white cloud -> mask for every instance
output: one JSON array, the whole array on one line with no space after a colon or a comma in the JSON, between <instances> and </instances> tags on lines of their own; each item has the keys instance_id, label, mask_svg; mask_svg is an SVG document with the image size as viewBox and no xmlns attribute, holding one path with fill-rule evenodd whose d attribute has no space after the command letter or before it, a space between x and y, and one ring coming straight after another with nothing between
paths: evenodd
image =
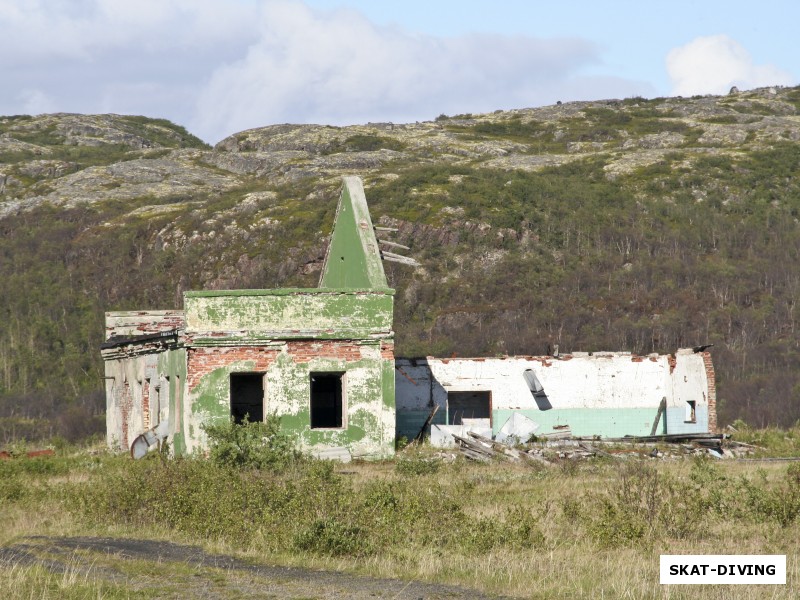
<instances>
[{"instance_id":1,"label":"white cloud","mask_svg":"<svg viewBox=\"0 0 800 600\"><path fill-rule=\"evenodd\" d=\"M598 51L592 43L578 39L540 39L526 36L474 35L446 38L414 34L399 29L376 26L352 10L318 14L299 2L286 0L266 3L258 27L258 41L250 46L246 56L217 68L200 98L193 128L210 137L217 132L233 132L270 123L295 122L342 124L371 121L408 121L431 119L443 112L448 114L530 106L576 98L574 94L590 97L599 87L627 95L649 91L649 86L613 79L584 78L578 75L581 68L598 62Z\"/></svg>"},{"instance_id":2,"label":"white cloud","mask_svg":"<svg viewBox=\"0 0 800 600\"><path fill-rule=\"evenodd\" d=\"M747 50L735 40L725 35L716 35L697 38L685 45L675 48L669 52L666 59L667 70L673 84L672 93L676 95L689 96L697 94L720 94L727 93L733 85L743 89L773 85L793 85L792 75L773 65L756 65Z\"/></svg>"},{"instance_id":3,"label":"white cloud","mask_svg":"<svg viewBox=\"0 0 800 600\"><path fill-rule=\"evenodd\" d=\"M299 0L136 0L0 0L0 69L4 79L0 91L0 114L17 114L24 111L107 112L142 114L174 120L210 142L243 129L284 122L354 123L372 121L409 121L430 119L443 112L449 114L538 105L561 101L651 93L650 85L618 78L581 75L583 69L599 64L599 49L584 39L541 39L528 36L474 35L455 37L420 35L394 27L378 27L353 10L315 11Z\"/></svg>"}]
</instances>

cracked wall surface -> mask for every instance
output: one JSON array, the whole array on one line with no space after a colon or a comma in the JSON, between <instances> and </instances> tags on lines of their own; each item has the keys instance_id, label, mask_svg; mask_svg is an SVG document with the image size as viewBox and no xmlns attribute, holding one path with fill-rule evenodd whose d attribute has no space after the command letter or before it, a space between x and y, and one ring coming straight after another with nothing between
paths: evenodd
<instances>
[{"instance_id":1,"label":"cracked wall surface","mask_svg":"<svg viewBox=\"0 0 800 600\"><path fill-rule=\"evenodd\" d=\"M280 416L282 432L294 438L301 449L311 451L332 451L353 457L384 458L394 454L395 416L393 333L393 290L388 288L360 179L346 177L321 284L335 287L304 289L196 291L184 292L184 311L134 311L106 313L106 341L102 348L106 371L108 444L126 450L137 436L168 420L168 440L176 455L206 451L209 443L202 425L223 423L232 417L236 391L231 382L231 375L250 374L248 381L263 383L254 404L263 403L263 414ZM312 427L312 374L335 376L341 389L341 417L334 427Z\"/></svg>"},{"instance_id":2,"label":"cracked wall surface","mask_svg":"<svg viewBox=\"0 0 800 600\"><path fill-rule=\"evenodd\" d=\"M650 435L662 400L666 397L666 414L658 420L657 434L689 433L712 431L716 428L716 400L713 367L709 353L695 353L690 349L683 349L672 355L635 356L628 353L577 353L560 357L454 358L396 359L396 378L398 435L416 436L435 404L440 407L433 420L433 424L447 424L448 392L467 391L489 391L491 399L491 427L495 434L515 411L540 424L540 433L550 432L555 427L568 425L575 436L621 437L627 435ZM522 374L530 368L543 386L543 394L534 395ZM689 402L694 402L694 421L689 418Z\"/></svg>"}]
</instances>

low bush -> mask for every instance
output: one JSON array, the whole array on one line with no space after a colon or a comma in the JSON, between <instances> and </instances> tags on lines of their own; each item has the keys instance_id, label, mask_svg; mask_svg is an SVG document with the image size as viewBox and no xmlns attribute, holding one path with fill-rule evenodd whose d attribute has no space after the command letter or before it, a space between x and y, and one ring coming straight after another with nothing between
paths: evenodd
<instances>
[{"instance_id":1,"label":"low bush","mask_svg":"<svg viewBox=\"0 0 800 600\"><path fill-rule=\"evenodd\" d=\"M411 455L397 458L395 465L396 472L405 476L418 476L432 474L437 472L441 464L440 460L429 456L425 456L421 454L413 454Z\"/></svg>"},{"instance_id":2,"label":"low bush","mask_svg":"<svg viewBox=\"0 0 800 600\"><path fill-rule=\"evenodd\" d=\"M246 419L241 423L236 423L232 420L220 425L203 425L203 429L208 437L211 461L218 466L223 467L277 470L282 470L301 459L302 455L297 449L293 440L280 431L280 419L276 416L268 416L265 422L250 422Z\"/></svg>"}]
</instances>

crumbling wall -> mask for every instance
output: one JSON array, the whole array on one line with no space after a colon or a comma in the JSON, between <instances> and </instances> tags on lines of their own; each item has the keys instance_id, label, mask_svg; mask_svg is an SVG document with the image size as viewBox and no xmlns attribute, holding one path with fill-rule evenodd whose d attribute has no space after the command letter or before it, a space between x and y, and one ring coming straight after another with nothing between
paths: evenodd
<instances>
[{"instance_id":1,"label":"crumbling wall","mask_svg":"<svg viewBox=\"0 0 800 600\"><path fill-rule=\"evenodd\" d=\"M711 427L710 417L715 400L710 391L713 387L713 367L709 376L710 358L687 349L672 355L635 356L628 353L577 353L560 357L520 357L461 359L397 359L395 381L397 397L398 435L415 436L434 404L440 407L433 423L447 423L448 392L483 391L491 393L491 427L496 434L513 412L519 412L540 424L540 433L552 432L556 427L568 426L574 435L617 437L628 435L650 435L661 404L665 400L665 413L658 417L657 433L705 432ZM531 370L544 389L535 395L522 375L526 370ZM686 418L690 401L694 404L693 419Z\"/></svg>"},{"instance_id":2,"label":"crumbling wall","mask_svg":"<svg viewBox=\"0 0 800 600\"><path fill-rule=\"evenodd\" d=\"M184 311L172 310L162 310L160 311L121 311L109 312L105 314L105 340L111 340L143 336L164 333L181 329L184 324Z\"/></svg>"},{"instance_id":3,"label":"crumbling wall","mask_svg":"<svg viewBox=\"0 0 800 600\"><path fill-rule=\"evenodd\" d=\"M185 351L179 348L169 349L161 345L143 344L117 348L104 351L106 392L106 431L107 443L110 448L127 451L135 437L165 420L176 422L176 403L180 401L182 381L185 381L186 365Z\"/></svg>"},{"instance_id":4,"label":"crumbling wall","mask_svg":"<svg viewBox=\"0 0 800 600\"><path fill-rule=\"evenodd\" d=\"M276 290L194 291L185 293L186 332L196 340L207 339L219 341L224 338L244 340L256 338L267 339L305 339L312 338L335 339L371 339L392 336L393 291L310 289L285 289Z\"/></svg>"},{"instance_id":5,"label":"crumbling wall","mask_svg":"<svg viewBox=\"0 0 800 600\"><path fill-rule=\"evenodd\" d=\"M229 419L231 414L231 373L263 374L264 413L280 416L283 431L296 437L302 448L314 450L344 448L353 456L378 458L393 455L395 423L393 333L392 328L393 291L305 289L300 290L248 290L228 292L189 292L185 295L187 360L189 375L187 401L182 413L181 439L175 450L191 452L208 444L200 425ZM340 375L345 402L342 428L311 428L311 373Z\"/></svg>"},{"instance_id":6,"label":"crumbling wall","mask_svg":"<svg viewBox=\"0 0 800 600\"><path fill-rule=\"evenodd\" d=\"M200 426L204 423L220 423L230 418L230 373L259 373L264 375L265 414L279 415L283 432L295 437L303 449L346 448L353 457L383 458L393 455L395 426L394 388L393 372L394 360L391 342L345 340L299 340L279 342L258 346L202 347L190 348L188 352L188 402L183 414L186 452L204 448L207 442ZM310 419L310 378L312 373L342 373L346 406L343 427L335 429L312 429Z\"/></svg>"},{"instance_id":7,"label":"crumbling wall","mask_svg":"<svg viewBox=\"0 0 800 600\"><path fill-rule=\"evenodd\" d=\"M207 448L203 424L243 419L249 414L280 416L283 430L295 437L304 449L329 449L358 457L387 457L394 453L395 411L393 336L393 290L388 287L361 180L356 177L345 177L319 289L197 291L184 293L184 311L149 311L106 313L106 342L101 348L106 362L109 445L125 448L146 428L168 418L170 440L177 455ZM154 387L153 378L166 381Z\"/></svg>"},{"instance_id":8,"label":"crumbling wall","mask_svg":"<svg viewBox=\"0 0 800 600\"><path fill-rule=\"evenodd\" d=\"M125 451L129 450L131 442L141 433L165 420L175 421L175 403L179 401L181 382L185 381L186 367L185 352L179 347L180 333L184 323L182 311L124 311L105 313L106 341L100 348L104 362L106 393L106 436L109 447Z\"/></svg>"}]
</instances>

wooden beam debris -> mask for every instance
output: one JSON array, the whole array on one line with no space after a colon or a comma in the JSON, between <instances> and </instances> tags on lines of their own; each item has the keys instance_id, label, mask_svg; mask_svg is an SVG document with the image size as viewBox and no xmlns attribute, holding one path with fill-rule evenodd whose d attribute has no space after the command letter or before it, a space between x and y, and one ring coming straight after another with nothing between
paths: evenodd
<instances>
[{"instance_id":1,"label":"wooden beam debris","mask_svg":"<svg viewBox=\"0 0 800 600\"><path fill-rule=\"evenodd\" d=\"M688 455L707 454L720 459L738 459L753 452L757 447L731 440L726 435L702 433L644 436L628 436L621 438L607 438L603 439L572 437L568 426L562 426L559 430L542 435L525 445L513 445L469 431L466 436L453 435L459 450L468 459L483 462L498 460L517 462L521 461L552 467L557 460L581 460L596 457L618 460L627 458L672 459Z\"/></svg>"},{"instance_id":2,"label":"wooden beam debris","mask_svg":"<svg viewBox=\"0 0 800 600\"><path fill-rule=\"evenodd\" d=\"M411 258L386 251L381 251L380 253L383 260L404 264L408 266L418 267L421 265L417 261Z\"/></svg>"},{"instance_id":3,"label":"wooden beam debris","mask_svg":"<svg viewBox=\"0 0 800 600\"><path fill-rule=\"evenodd\" d=\"M411 248L407 246L395 242L387 241L389 240L377 239L380 244L388 245L387 246L399 248L405 250L410 250Z\"/></svg>"},{"instance_id":4,"label":"wooden beam debris","mask_svg":"<svg viewBox=\"0 0 800 600\"><path fill-rule=\"evenodd\" d=\"M652 436L656 435L660 419L666 414L666 409L667 399L665 395L661 401L653 424L651 430L650 435Z\"/></svg>"},{"instance_id":5,"label":"wooden beam debris","mask_svg":"<svg viewBox=\"0 0 800 600\"><path fill-rule=\"evenodd\" d=\"M413 442L421 442L425 435L425 432L430 425L433 419L439 408L439 404L435 404L432 410L426 419L422 427L416 437L414 438Z\"/></svg>"}]
</instances>

